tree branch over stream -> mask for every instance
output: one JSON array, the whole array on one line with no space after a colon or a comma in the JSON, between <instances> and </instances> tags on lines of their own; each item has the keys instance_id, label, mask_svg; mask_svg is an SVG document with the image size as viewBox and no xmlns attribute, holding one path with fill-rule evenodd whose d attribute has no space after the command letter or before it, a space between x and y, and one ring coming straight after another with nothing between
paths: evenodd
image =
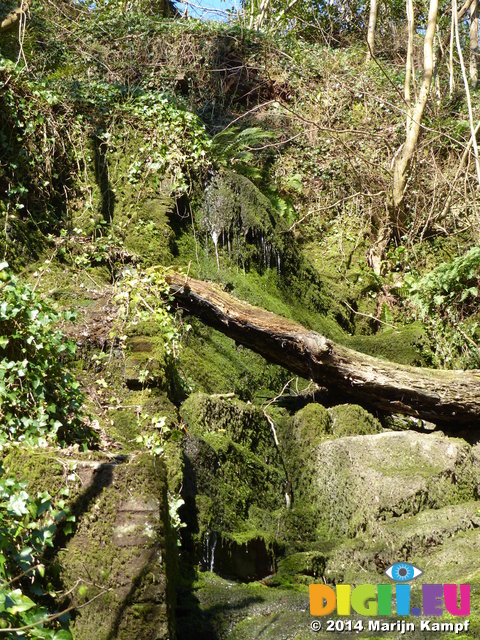
<instances>
[{"instance_id":1,"label":"tree branch over stream","mask_svg":"<svg viewBox=\"0 0 480 640\"><path fill-rule=\"evenodd\" d=\"M188 312L274 363L278 364L296 374L326 386L345 402L353 401L383 412L405 414L444 425L480 427L480 371L431 370L392 363L360 353L331 341L320 334L292 321L239 300L225 292L217 285L173 273L166 276L177 303Z\"/></svg>"}]
</instances>

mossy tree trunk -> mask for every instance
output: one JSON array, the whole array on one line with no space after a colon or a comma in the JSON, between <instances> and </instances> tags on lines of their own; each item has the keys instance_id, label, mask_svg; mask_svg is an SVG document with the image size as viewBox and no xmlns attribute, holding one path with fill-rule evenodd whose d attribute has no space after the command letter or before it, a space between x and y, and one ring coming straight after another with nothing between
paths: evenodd
<instances>
[{"instance_id":1,"label":"mossy tree trunk","mask_svg":"<svg viewBox=\"0 0 480 640\"><path fill-rule=\"evenodd\" d=\"M29 9L29 1L25 0L21 0L21 1L18 7L11 11L4 17L0 17L0 34L11 29L16 25L17 25L21 18L26 15Z\"/></svg>"},{"instance_id":2,"label":"mossy tree trunk","mask_svg":"<svg viewBox=\"0 0 480 640\"><path fill-rule=\"evenodd\" d=\"M321 335L289 320L243 302L226 293L214 284L170 274L167 278L173 293L180 306L230 337L260 354L268 360L331 389L345 401L353 401L383 412L403 414L418 417L441 424L480 426L480 371L451 371L423 369L387 362L355 351L335 343Z\"/></svg>"}]
</instances>

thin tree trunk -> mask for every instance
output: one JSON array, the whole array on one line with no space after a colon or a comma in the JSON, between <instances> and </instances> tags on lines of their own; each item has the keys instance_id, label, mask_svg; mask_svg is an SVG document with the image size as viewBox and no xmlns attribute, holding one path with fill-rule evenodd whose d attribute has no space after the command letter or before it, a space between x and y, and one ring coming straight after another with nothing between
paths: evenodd
<instances>
[{"instance_id":1,"label":"thin tree trunk","mask_svg":"<svg viewBox=\"0 0 480 640\"><path fill-rule=\"evenodd\" d=\"M448 63L449 75L449 93L450 99L453 95L453 93L455 86L454 71L453 58L453 54L455 31L455 15L452 10L451 23L450 35L449 52L449 59Z\"/></svg>"},{"instance_id":2,"label":"thin tree trunk","mask_svg":"<svg viewBox=\"0 0 480 640\"><path fill-rule=\"evenodd\" d=\"M468 80L462 52L459 32L458 23L458 18L456 9L457 1L453 0L453 12L456 17L455 22L455 37L457 46L457 50L463 78L467 101L471 133L472 145L474 153L475 163L478 183L480 187L480 161L478 147L476 138L475 129L471 99L469 86L468 85Z\"/></svg>"},{"instance_id":3,"label":"thin tree trunk","mask_svg":"<svg viewBox=\"0 0 480 640\"><path fill-rule=\"evenodd\" d=\"M478 8L478 0L473 0L470 10L470 77L474 88L477 88L478 78L478 67L479 45L479 31Z\"/></svg>"},{"instance_id":4,"label":"thin tree trunk","mask_svg":"<svg viewBox=\"0 0 480 640\"><path fill-rule=\"evenodd\" d=\"M255 27L257 30L261 29L265 21L270 3L270 0L261 0L259 9L259 13L255 19Z\"/></svg>"},{"instance_id":5,"label":"thin tree trunk","mask_svg":"<svg viewBox=\"0 0 480 640\"><path fill-rule=\"evenodd\" d=\"M408 132L411 125L412 108L411 91L413 57L414 22L414 13L413 0L407 0L406 5L408 40L407 48L406 69L404 91L404 95L407 108L406 128Z\"/></svg>"},{"instance_id":6,"label":"thin tree trunk","mask_svg":"<svg viewBox=\"0 0 480 640\"><path fill-rule=\"evenodd\" d=\"M254 25L255 15L255 0L250 0L250 9L249 28L252 29Z\"/></svg>"},{"instance_id":7,"label":"thin tree trunk","mask_svg":"<svg viewBox=\"0 0 480 640\"><path fill-rule=\"evenodd\" d=\"M168 274L167 279L174 296L181 307L235 340L294 373L325 386L344 402L353 401L383 412L406 414L441 424L480 427L480 371L450 371L425 369L390 363L358 352L334 343L323 336L294 322L236 299L214 284L196 280L177 274Z\"/></svg>"},{"instance_id":8,"label":"thin tree trunk","mask_svg":"<svg viewBox=\"0 0 480 640\"><path fill-rule=\"evenodd\" d=\"M370 63L375 47L375 33L377 20L378 10L378 0L370 0L370 4L369 21L367 35L367 41L368 47L366 55L366 63Z\"/></svg>"},{"instance_id":9,"label":"thin tree trunk","mask_svg":"<svg viewBox=\"0 0 480 640\"><path fill-rule=\"evenodd\" d=\"M275 22L278 23L290 10L298 1L299 0L290 0L289 4L283 9L280 12L275 18Z\"/></svg>"},{"instance_id":10,"label":"thin tree trunk","mask_svg":"<svg viewBox=\"0 0 480 640\"><path fill-rule=\"evenodd\" d=\"M411 124L407 132L405 141L393 164L393 182L391 202L389 207L390 211L390 222L397 234L401 235L405 228L406 221L404 203L406 186L410 168L415 153L421 126L421 122L430 91L434 65L433 46L438 8L438 0L430 0L428 23L424 43L424 69L423 78L416 103L412 111Z\"/></svg>"}]
</instances>

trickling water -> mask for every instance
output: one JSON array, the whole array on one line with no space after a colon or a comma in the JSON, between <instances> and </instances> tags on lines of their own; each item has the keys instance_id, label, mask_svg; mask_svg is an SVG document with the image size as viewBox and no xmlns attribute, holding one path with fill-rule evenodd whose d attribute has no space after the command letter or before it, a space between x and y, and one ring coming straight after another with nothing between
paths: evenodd
<instances>
[{"instance_id":1,"label":"trickling water","mask_svg":"<svg viewBox=\"0 0 480 640\"><path fill-rule=\"evenodd\" d=\"M217 536L215 532L214 531L212 535L213 541L211 551L210 562L209 567L209 571L211 572L215 571L214 570L215 550L217 542Z\"/></svg>"},{"instance_id":2,"label":"trickling water","mask_svg":"<svg viewBox=\"0 0 480 640\"><path fill-rule=\"evenodd\" d=\"M218 243L219 235L218 231L214 230L212 230L211 235L213 243L214 243L216 258L218 270L220 270L219 258L218 249Z\"/></svg>"},{"instance_id":3,"label":"trickling water","mask_svg":"<svg viewBox=\"0 0 480 640\"><path fill-rule=\"evenodd\" d=\"M209 544L210 536L210 532L207 532L204 540L203 547L202 566L206 568L207 567L209 566L209 550L210 546Z\"/></svg>"},{"instance_id":4,"label":"trickling water","mask_svg":"<svg viewBox=\"0 0 480 640\"><path fill-rule=\"evenodd\" d=\"M204 552L203 556L202 561L203 566L208 570L212 572L214 571L215 557L215 551L217 543L217 536L216 532L207 532L205 537L204 548Z\"/></svg>"},{"instance_id":5,"label":"trickling water","mask_svg":"<svg viewBox=\"0 0 480 640\"><path fill-rule=\"evenodd\" d=\"M276 253L277 257L277 270L279 277L281 274L281 257L279 252Z\"/></svg>"}]
</instances>

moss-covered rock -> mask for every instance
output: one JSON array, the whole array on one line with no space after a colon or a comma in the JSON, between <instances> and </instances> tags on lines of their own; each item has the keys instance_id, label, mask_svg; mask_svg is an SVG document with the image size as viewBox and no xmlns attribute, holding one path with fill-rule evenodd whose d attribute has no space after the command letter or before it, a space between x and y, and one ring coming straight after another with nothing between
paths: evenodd
<instances>
[{"instance_id":1,"label":"moss-covered rock","mask_svg":"<svg viewBox=\"0 0 480 640\"><path fill-rule=\"evenodd\" d=\"M61 576L68 591L80 582L87 586L87 594L74 596L74 604L81 605L87 599L96 598L84 609L80 609L72 624L72 632L75 640L106 640L113 637L126 640L136 637L154 640L174 638L173 615L175 570L175 548L169 521L167 495L167 479L164 465L150 456L142 455L123 464L94 463L82 471L84 489L73 507L78 522L74 536L58 554Z\"/></svg>"},{"instance_id":2,"label":"moss-covered rock","mask_svg":"<svg viewBox=\"0 0 480 640\"><path fill-rule=\"evenodd\" d=\"M281 367L268 363L263 357L240 345L218 331L204 325L192 317L191 322L192 330L185 338L179 355L178 370L191 391L209 393L234 393L243 401L253 401L261 396L274 395L285 383L290 375Z\"/></svg>"},{"instance_id":3,"label":"moss-covered rock","mask_svg":"<svg viewBox=\"0 0 480 640\"><path fill-rule=\"evenodd\" d=\"M315 501L324 521L332 535L352 535L370 525L376 520L406 513L414 514L426 507L440 507L474 497L474 481L472 475L472 459L469 445L462 440L454 440L435 434L427 435L410 432L388 432L371 435L346 437L321 443L312 454L313 464L316 470L310 495Z\"/></svg>"},{"instance_id":4,"label":"moss-covered rock","mask_svg":"<svg viewBox=\"0 0 480 640\"><path fill-rule=\"evenodd\" d=\"M277 573L266 581L269 586L291 586L314 583L323 580L327 558L326 554L319 551L302 552L292 553L279 560Z\"/></svg>"},{"instance_id":5,"label":"moss-covered rock","mask_svg":"<svg viewBox=\"0 0 480 640\"><path fill-rule=\"evenodd\" d=\"M131 389L141 389L150 386L152 386L166 390L167 386L166 367L167 369L166 357L163 339L159 336L155 337L143 336L136 335L128 338L126 347L127 353L124 366L124 377L126 385Z\"/></svg>"},{"instance_id":6,"label":"moss-covered rock","mask_svg":"<svg viewBox=\"0 0 480 640\"><path fill-rule=\"evenodd\" d=\"M352 435L366 435L380 432L382 429L380 422L371 414L359 405L347 404L342 405L338 405L329 409L328 413L331 418L332 425L331 428L332 434L337 437Z\"/></svg>"},{"instance_id":7,"label":"moss-covered rock","mask_svg":"<svg viewBox=\"0 0 480 640\"><path fill-rule=\"evenodd\" d=\"M357 582L363 579L362 574L366 574L367 580L373 581L390 565L399 561L418 562L421 569L426 562L426 558L464 532L477 530L480 526L480 503L472 502L448 506L438 509L426 509L413 516L407 515L376 523L368 533L361 534L333 552L327 560L325 571L325 576L328 582ZM437 577L430 575L425 578L426 583L434 581Z\"/></svg>"},{"instance_id":8,"label":"moss-covered rock","mask_svg":"<svg viewBox=\"0 0 480 640\"><path fill-rule=\"evenodd\" d=\"M329 436L332 430L332 420L327 410L322 405L314 403L310 403L295 414L292 431L295 439L306 451L315 446L324 439Z\"/></svg>"},{"instance_id":9,"label":"moss-covered rock","mask_svg":"<svg viewBox=\"0 0 480 640\"><path fill-rule=\"evenodd\" d=\"M169 223L168 215L174 206L173 200L166 195L161 195L156 197L146 198L139 202L130 187L127 191L124 208L117 207L116 217L117 223L124 223L125 248L134 255L142 265L149 266L160 264L171 264L174 247L174 234Z\"/></svg>"},{"instance_id":10,"label":"moss-covered rock","mask_svg":"<svg viewBox=\"0 0 480 640\"><path fill-rule=\"evenodd\" d=\"M278 453L276 449L272 430L263 413L257 406L244 403L234 398L226 398L198 393L190 395L181 408L181 415L190 434L204 438L207 434L226 435L234 442L245 447L250 451L258 455L267 463L278 460ZM219 441L214 438L209 440L213 446Z\"/></svg>"},{"instance_id":11,"label":"moss-covered rock","mask_svg":"<svg viewBox=\"0 0 480 640\"><path fill-rule=\"evenodd\" d=\"M272 571L278 549L276 530L279 522L275 516L285 508L286 476L270 426L262 412L258 408L231 398L210 397L204 394L194 394L182 405L181 412L189 436L184 441L185 471L182 495L186 504L182 512L188 524L185 544L206 569L213 565L219 573L243 579ZM252 555L251 561L240 571L239 557ZM212 538L215 538L218 554L214 559L209 550Z\"/></svg>"},{"instance_id":12,"label":"moss-covered rock","mask_svg":"<svg viewBox=\"0 0 480 640\"><path fill-rule=\"evenodd\" d=\"M206 537L209 532L242 543L260 536L268 545L274 541L275 522L269 515L284 507L285 476L282 468L278 465L268 464L260 457L242 445L235 443L226 435L210 433L204 439L190 437L184 442L185 471L182 495L185 501L185 506L181 513L188 525L187 535L191 536L194 554L199 560L202 556L202 547L206 542ZM268 515L264 518L259 517L259 512Z\"/></svg>"}]
</instances>

